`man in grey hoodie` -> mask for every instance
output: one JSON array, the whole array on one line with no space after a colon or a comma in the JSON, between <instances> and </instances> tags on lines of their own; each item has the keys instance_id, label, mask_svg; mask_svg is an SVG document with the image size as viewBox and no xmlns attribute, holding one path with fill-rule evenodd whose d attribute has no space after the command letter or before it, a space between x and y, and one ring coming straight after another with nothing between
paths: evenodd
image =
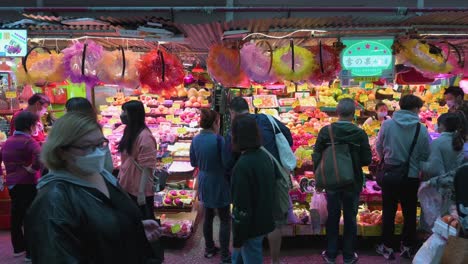
<instances>
[{"instance_id":1,"label":"man in grey hoodie","mask_svg":"<svg viewBox=\"0 0 468 264\"><path fill-rule=\"evenodd\" d=\"M419 184L420 163L428 159L430 151L429 144L430 139L426 127L421 125L417 140L413 151L410 158L409 169L408 175L404 175L401 184L389 184L384 182L382 187L383 205L383 229L382 244L377 247L377 253L381 254L387 259L394 259L393 251L391 244L394 232L394 221L399 201L403 210L404 222L404 227L402 236L401 253L400 255L407 258L412 258L412 251L415 245L416 230L417 195ZM399 103L401 110L393 114L393 119L385 121L380 129L376 146L378 154L381 160L383 159L385 164L396 165L402 165L407 161L409 154L411 145L420 119L418 114L423 105L423 101L419 97L412 95L407 95L402 97Z\"/></svg>"}]
</instances>

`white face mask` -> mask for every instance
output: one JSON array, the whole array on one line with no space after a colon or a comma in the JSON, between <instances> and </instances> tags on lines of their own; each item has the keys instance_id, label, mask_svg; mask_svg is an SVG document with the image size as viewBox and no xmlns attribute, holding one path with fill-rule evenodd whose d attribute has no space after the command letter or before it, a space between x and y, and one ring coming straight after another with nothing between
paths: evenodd
<instances>
[{"instance_id":1,"label":"white face mask","mask_svg":"<svg viewBox=\"0 0 468 264\"><path fill-rule=\"evenodd\" d=\"M102 172L104 170L105 158L105 150L99 149L101 148L95 148L97 149L93 152L87 155L83 156L79 156L75 158L75 166L80 170L85 173L91 174L98 173Z\"/></svg>"},{"instance_id":2,"label":"white face mask","mask_svg":"<svg viewBox=\"0 0 468 264\"><path fill-rule=\"evenodd\" d=\"M385 118L388 114L388 112L378 112L378 117L381 118Z\"/></svg>"}]
</instances>

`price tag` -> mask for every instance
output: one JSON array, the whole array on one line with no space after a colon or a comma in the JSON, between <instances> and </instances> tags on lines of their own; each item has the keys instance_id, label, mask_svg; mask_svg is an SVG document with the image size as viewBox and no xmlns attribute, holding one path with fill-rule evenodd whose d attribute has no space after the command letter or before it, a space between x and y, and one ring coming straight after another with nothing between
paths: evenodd
<instances>
[{"instance_id":1,"label":"price tag","mask_svg":"<svg viewBox=\"0 0 468 264\"><path fill-rule=\"evenodd\" d=\"M108 106L106 105L100 105L99 108L101 112L107 110L108 108Z\"/></svg>"},{"instance_id":2,"label":"price tag","mask_svg":"<svg viewBox=\"0 0 468 264\"><path fill-rule=\"evenodd\" d=\"M316 139L314 138L309 140L308 141L308 146L312 146L315 145L316 141Z\"/></svg>"},{"instance_id":3,"label":"price tag","mask_svg":"<svg viewBox=\"0 0 468 264\"><path fill-rule=\"evenodd\" d=\"M172 106L173 109L180 109L181 107L182 106L178 103L174 103Z\"/></svg>"},{"instance_id":4,"label":"price tag","mask_svg":"<svg viewBox=\"0 0 468 264\"><path fill-rule=\"evenodd\" d=\"M138 100L138 97L134 96L130 96L129 99L130 100Z\"/></svg>"},{"instance_id":5,"label":"price tag","mask_svg":"<svg viewBox=\"0 0 468 264\"><path fill-rule=\"evenodd\" d=\"M171 121L175 120L174 119L174 115L166 115L166 120Z\"/></svg>"},{"instance_id":6,"label":"price tag","mask_svg":"<svg viewBox=\"0 0 468 264\"><path fill-rule=\"evenodd\" d=\"M308 126L304 128L304 131L311 134L315 133L315 131L313 127L310 127Z\"/></svg>"},{"instance_id":7,"label":"price tag","mask_svg":"<svg viewBox=\"0 0 468 264\"><path fill-rule=\"evenodd\" d=\"M309 89L308 85L307 83L303 83L305 84L298 85L297 90L300 91L308 91Z\"/></svg>"},{"instance_id":8,"label":"price tag","mask_svg":"<svg viewBox=\"0 0 468 264\"><path fill-rule=\"evenodd\" d=\"M17 96L17 92L15 91L7 91L5 94L6 98L9 99L15 99Z\"/></svg>"},{"instance_id":9,"label":"price tag","mask_svg":"<svg viewBox=\"0 0 468 264\"><path fill-rule=\"evenodd\" d=\"M205 88L210 89L214 88L213 87L213 84L211 83L206 83L205 86Z\"/></svg>"},{"instance_id":10,"label":"price tag","mask_svg":"<svg viewBox=\"0 0 468 264\"><path fill-rule=\"evenodd\" d=\"M180 117L177 116L173 118L172 122L175 124L180 124L181 122L181 121Z\"/></svg>"},{"instance_id":11,"label":"price tag","mask_svg":"<svg viewBox=\"0 0 468 264\"><path fill-rule=\"evenodd\" d=\"M199 125L198 122L194 121L193 121L189 123L189 127L194 128L195 128Z\"/></svg>"},{"instance_id":12,"label":"price tag","mask_svg":"<svg viewBox=\"0 0 468 264\"><path fill-rule=\"evenodd\" d=\"M355 113L356 116L361 116L361 111L360 110L356 110Z\"/></svg>"},{"instance_id":13,"label":"price tag","mask_svg":"<svg viewBox=\"0 0 468 264\"><path fill-rule=\"evenodd\" d=\"M261 106L263 102L262 99L258 98L254 99L253 102L254 106L259 107L257 106Z\"/></svg>"},{"instance_id":14,"label":"price tag","mask_svg":"<svg viewBox=\"0 0 468 264\"><path fill-rule=\"evenodd\" d=\"M300 114L298 118L300 121L308 121L309 117L307 114Z\"/></svg>"},{"instance_id":15,"label":"price tag","mask_svg":"<svg viewBox=\"0 0 468 264\"><path fill-rule=\"evenodd\" d=\"M365 89L373 89L374 88L374 84L372 83L366 83L365 85Z\"/></svg>"},{"instance_id":16,"label":"price tag","mask_svg":"<svg viewBox=\"0 0 468 264\"><path fill-rule=\"evenodd\" d=\"M294 83L290 83L286 86L287 90L287 93L292 93L296 92L296 88Z\"/></svg>"},{"instance_id":17,"label":"price tag","mask_svg":"<svg viewBox=\"0 0 468 264\"><path fill-rule=\"evenodd\" d=\"M177 133L182 135L187 133L187 129L184 127L179 127L181 128L177 128Z\"/></svg>"},{"instance_id":18,"label":"price tag","mask_svg":"<svg viewBox=\"0 0 468 264\"><path fill-rule=\"evenodd\" d=\"M202 107L204 105L209 105L209 101L205 99L205 101L204 99L201 103Z\"/></svg>"},{"instance_id":19,"label":"price tag","mask_svg":"<svg viewBox=\"0 0 468 264\"><path fill-rule=\"evenodd\" d=\"M113 98L115 97L107 97L106 100L107 103L113 103L115 99Z\"/></svg>"},{"instance_id":20,"label":"price tag","mask_svg":"<svg viewBox=\"0 0 468 264\"><path fill-rule=\"evenodd\" d=\"M171 157L164 157L166 158L162 158L162 163L165 164L171 164L173 162L173 158Z\"/></svg>"},{"instance_id":21,"label":"price tag","mask_svg":"<svg viewBox=\"0 0 468 264\"><path fill-rule=\"evenodd\" d=\"M162 97L158 97L157 101L160 103L164 103L165 101L166 100Z\"/></svg>"},{"instance_id":22,"label":"price tag","mask_svg":"<svg viewBox=\"0 0 468 264\"><path fill-rule=\"evenodd\" d=\"M296 107L300 106L299 100L296 99L292 105L292 108L296 108Z\"/></svg>"},{"instance_id":23,"label":"price tag","mask_svg":"<svg viewBox=\"0 0 468 264\"><path fill-rule=\"evenodd\" d=\"M181 225L179 224L175 224L171 226L171 230L172 234L176 234L181 231Z\"/></svg>"},{"instance_id":24,"label":"price tag","mask_svg":"<svg viewBox=\"0 0 468 264\"><path fill-rule=\"evenodd\" d=\"M353 77L354 81L359 82L374 82L379 80L379 77Z\"/></svg>"}]
</instances>

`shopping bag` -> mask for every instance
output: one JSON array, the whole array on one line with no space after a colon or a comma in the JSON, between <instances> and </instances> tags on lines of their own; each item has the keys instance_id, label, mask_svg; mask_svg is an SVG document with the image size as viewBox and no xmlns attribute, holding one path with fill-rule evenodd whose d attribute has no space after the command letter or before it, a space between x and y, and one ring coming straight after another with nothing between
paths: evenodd
<instances>
[{"instance_id":1,"label":"shopping bag","mask_svg":"<svg viewBox=\"0 0 468 264\"><path fill-rule=\"evenodd\" d=\"M441 263L444 264L464 264L468 263L468 239L462 238L463 237L450 236L445 247L443 254Z\"/></svg>"},{"instance_id":2,"label":"shopping bag","mask_svg":"<svg viewBox=\"0 0 468 264\"><path fill-rule=\"evenodd\" d=\"M440 263L446 244L446 240L438 234L432 234L429 238L418 251L415 256L412 263L415 264L436 264Z\"/></svg>"},{"instance_id":3,"label":"shopping bag","mask_svg":"<svg viewBox=\"0 0 468 264\"><path fill-rule=\"evenodd\" d=\"M269 115L266 115L268 118L272 126L274 134L275 134L275 141L279 155L280 159L280 162L283 167L289 171L293 171L295 168L297 164L297 160L295 155L290 146L288 141L284 135L281 131L278 125L273 117Z\"/></svg>"},{"instance_id":4,"label":"shopping bag","mask_svg":"<svg viewBox=\"0 0 468 264\"><path fill-rule=\"evenodd\" d=\"M418 191L418 196L424 215L424 220L427 225L432 228L437 218L441 215L442 201L442 197L436 189L428 185L425 186Z\"/></svg>"},{"instance_id":5,"label":"shopping bag","mask_svg":"<svg viewBox=\"0 0 468 264\"><path fill-rule=\"evenodd\" d=\"M329 125L328 128L331 141L331 145L329 146L323 151L321 160L316 168L315 173L316 184L317 188L328 190L334 190L353 184L355 180L354 175L354 168L349 145L336 143L334 141L334 135L332 129L332 125Z\"/></svg>"},{"instance_id":6,"label":"shopping bag","mask_svg":"<svg viewBox=\"0 0 468 264\"><path fill-rule=\"evenodd\" d=\"M315 209L318 213L320 218L320 223L321 225L325 225L328 217L327 202L326 193L316 192L312 198L310 206L311 209Z\"/></svg>"}]
</instances>

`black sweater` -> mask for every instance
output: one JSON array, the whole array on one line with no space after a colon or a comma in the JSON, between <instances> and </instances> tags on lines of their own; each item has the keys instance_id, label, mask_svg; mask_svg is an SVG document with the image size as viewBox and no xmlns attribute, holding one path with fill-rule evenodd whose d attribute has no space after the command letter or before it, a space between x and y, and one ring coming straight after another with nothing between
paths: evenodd
<instances>
[{"instance_id":1,"label":"black sweater","mask_svg":"<svg viewBox=\"0 0 468 264\"><path fill-rule=\"evenodd\" d=\"M272 203L274 200L275 178L275 171L273 162L267 154L259 149L255 150L247 151L241 155L233 170L232 181L233 217L233 246L237 248L242 246L246 240L267 234L274 230L273 211Z\"/></svg>"}]
</instances>

